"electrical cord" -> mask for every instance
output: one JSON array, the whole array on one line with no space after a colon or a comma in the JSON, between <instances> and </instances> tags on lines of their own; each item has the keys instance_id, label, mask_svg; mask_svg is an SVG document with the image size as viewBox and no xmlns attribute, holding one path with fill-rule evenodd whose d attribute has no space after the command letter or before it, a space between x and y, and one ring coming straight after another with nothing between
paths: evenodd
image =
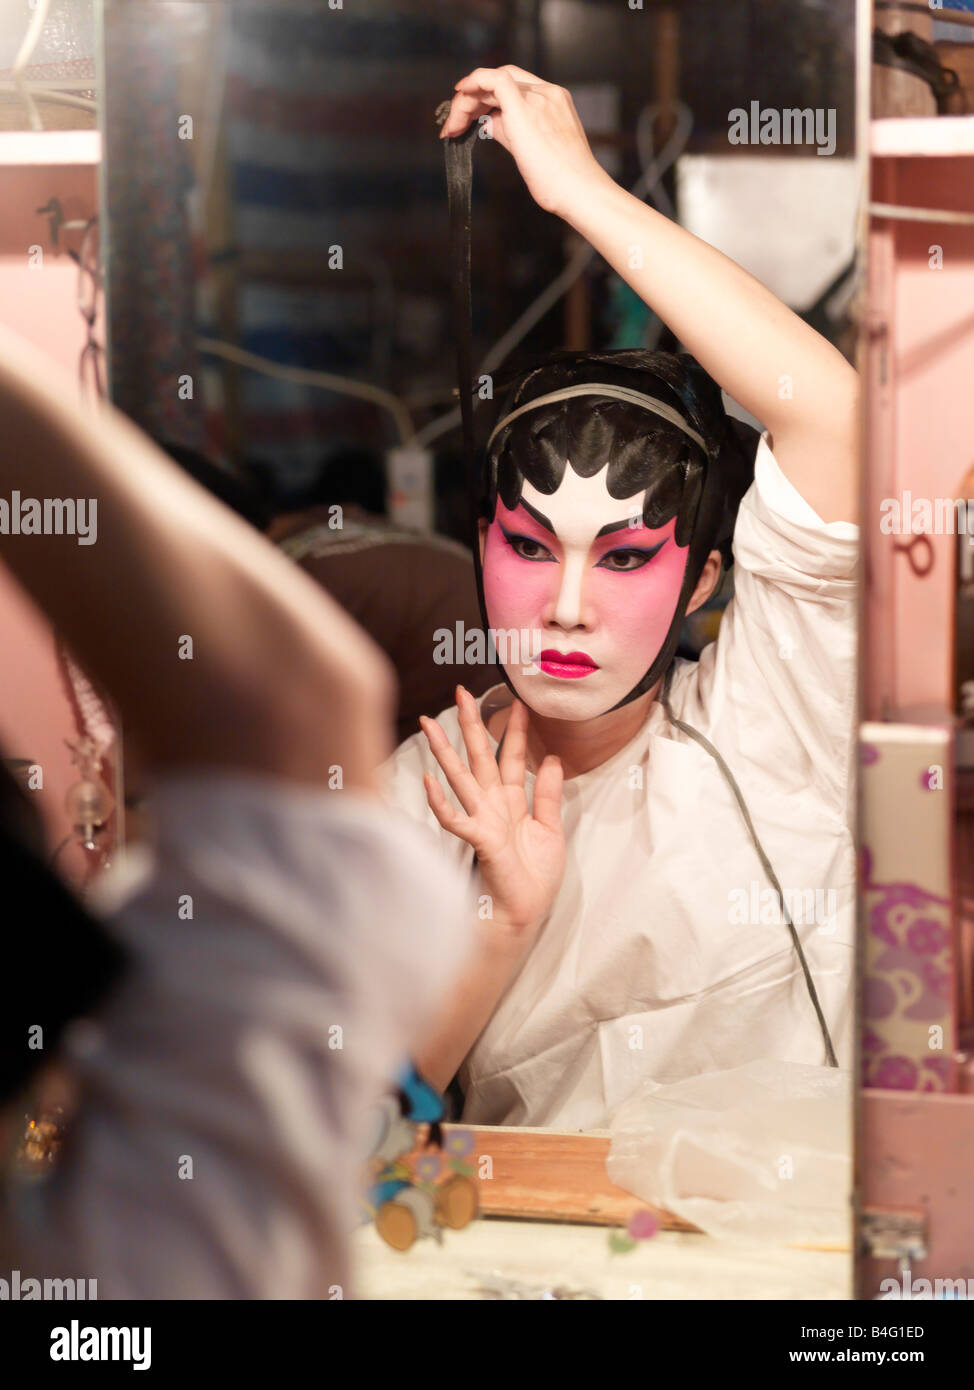
<instances>
[{"instance_id":1,"label":"electrical cord","mask_svg":"<svg viewBox=\"0 0 974 1390\"><path fill-rule=\"evenodd\" d=\"M741 790L729 767L715 746L700 732L673 715L669 702L669 688L673 667L664 681L660 696L660 703L669 722L702 747L713 758L735 798L754 848L769 880L778 896L788 929L801 966L809 996L816 1015L825 1045L827 1064L831 1067L838 1067L838 1061L802 945L783 894L779 881L758 837Z\"/></svg>"},{"instance_id":2,"label":"electrical cord","mask_svg":"<svg viewBox=\"0 0 974 1390\"><path fill-rule=\"evenodd\" d=\"M73 95L69 92L33 84L18 84L13 82L1 81L0 92L16 92L26 99L31 98L30 105L37 109L32 100L33 92L47 102L97 113L97 101ZM33 129L44 130L43 124L37 124Z\"/></svg>"},{"instance_id":3,"label":"electrical cord","mask_svg":"<svg viewBox=\"0 0 974 1390\"><path fill-rule=\"evenodd\" d=\"M322 371L284 365L219 340L199 336L197 345L202 354L218 357L269 376L301 385L310 386L367 400L388 410L393 415L400 438L400 443L406 445L415 439L415 433L411 416L403 402L393 394L379 387Z\"/></svg>"},{"instance_id":4,"label":"electrical cord","mask_svg":"<svg viewBox=\"0 0 974 1390\"><path fill-rule=\"evenodd\" d=\"M669 722L702 747L712 757L735 798L751 840L763 868L779 899L786 923L799 959L809 996L817 1018L825 1046L827 1064L835 1069L839 1066L828 1027L802 946L777 876L758 837L741 790L729 767L715 746L700 732L673 715L669 700L669 689L673 668L671 667L664 681L660 694L660 703ZM506 729L501 735L495 754L498 763L506 734ZM474 854L471 866L472 875L476 874L477 860Z\"/></svg>"}]
</instances>

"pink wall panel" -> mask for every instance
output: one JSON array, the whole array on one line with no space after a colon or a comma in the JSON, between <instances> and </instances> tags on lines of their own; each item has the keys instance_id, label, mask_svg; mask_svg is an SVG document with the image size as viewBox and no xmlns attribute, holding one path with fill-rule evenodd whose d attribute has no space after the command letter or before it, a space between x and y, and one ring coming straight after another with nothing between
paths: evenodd
<instances>
[{"instance_id":1,"label":"pink wall panel","mask_svg":"<svg viewBox=\"0 0 974 1390\"><path fill-rule=\"evenodd\" d=\"M947 639L952 613L955 536L932 534L933 568L925 577L914 573L908 553L896 549L911 537L880 534L880 503L885 495L900 498L905 490L928 499L957 497L963 476L974 462L974 227L877 220L870 252L881 263L871 267L873 355L881 352L880 322L886 325L884 361L872 363L870 403L870 494L867 517L871 595L866 614L870 658L867 664L868 718L910 718L922 706L949 704L951 646ZM965 193L971 160L958 158L876 160L873 195L879 201L919 207L952 209L970 205ZM942 269L931 268L936 246L942 248Z\"/></svg>"},{"instance_id":2,"label":"pink wall panel","mask_svg":"<svg viewBox=\"0 0 974 1390\"><path fill-rule=\"evenodd\" d=\"M867 1089L861 1096L859 1165L863 1206L889 1210L916 1211L925 1217L929 1247L925 1258L912 1261L911 1274L914 1279L974 1279L974 1205L971 1200L971 1176L974 1171L974 1098L965 1095L917 1094ZM870 1259L860 1263L861 1297L874 1297L883 1279L899 1275L894 1261Z\"/></svg>"},{"instance_id":3,"label":"pink wall panel","mask_svg":"<svg viewBox=\"0 0 974 1390\"><path fill-rule=\"evenodd\" d=\"M887 535L880 530L881 504L886 498L951 499L961 496L961 482L974 461L974 227L876 217L870 227L866 328L867 424L866 508L863 532L866 585L862 614L865 719L927 724L932 716L947 727L951 698L953 598L957 535L931 533L921 546L911 534ZM974 1205L970 1196L974 1157L974 1095L917 1093L865 1088L860 1097L857 1189L863 1207L919 1211L926 1220L928 1256L913 1261L912 1278L974 1278ZM972 211L969 129L938 122L880 122L895 151L913 133L924 150L935 137L964 139L966 154L872 158L872 201L912 208ZM859 1260L860 1295L872 1298L882 1278L897 1274L895 1263L868 1258ZM864 845L890 833L881 809L864 804L860 830Z\"/></svg>"},{"instance_id":4,"label":"pink wall panel","mask_svg":"<svg viewBox=\"0 0 974 1390\"><path fill-rule=\"evenodd\" d=\"M62 199L66 217L88 217L96 210L95 170L91 168L0 168L0 193L5 211L0 260L0 322L36 345L77 381L78 358L85 340L84 325L77 309L77 267L63 250L57 255L51 247L46 218L36 216L36 208L54 194ZM79 779L65 741L78 738L71 707L61 681L51 628L0 564L0 754L31 759L43 768L44 787L37 793L48 829L49 850L53 851L72 830L63 804L67 788ZM86 866L83 853L70 843L56 863L71 881L79 881ZM31 267L28 254L30 244L43 247L42 265ZM29 494L30 460L24 460L24 493ZM78 246L77 233L66 233L69 246Z\"/></svg>"},{"instance_id":5,"label":"pink wall panel","mask_svg":"<svg viewBox=\"0 0 974 1390\"><path fill-rule=\"evenodd\" d=\"M0 257L0 322L41 348L65 369L77 378L79 356L85 341L84 323L77 309L78 269L65 254L56 260L49 254L42 269L28 269L26 257Z\"/></svg>"}]
</instances>

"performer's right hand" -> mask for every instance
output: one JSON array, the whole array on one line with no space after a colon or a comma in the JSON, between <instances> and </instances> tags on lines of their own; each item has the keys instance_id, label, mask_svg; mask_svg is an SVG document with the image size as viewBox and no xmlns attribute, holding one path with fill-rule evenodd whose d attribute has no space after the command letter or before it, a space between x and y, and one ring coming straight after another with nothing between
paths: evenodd
<instances>
[{"instance_id":1,"label":"performer's right hand","mask_svg":"<svg viewBox=\"0 0 974 1390\"><path fill-rule=\"evenodd\" d=\"M522 701L514 700L499 759L495 758L475 698L462 687L457 687L457 706L469 767L464 762L434 719L423 717L420 722L434 756L464 811L453 808L438 780L429 773L423 778L429 805L440 825L474 847L485 892L491 898L491 916L484 922L488 935L499 947L527 948L546 916L562 882L565 865L565 844L560 812L563 772L559 758L548 755L537 772L532 809L528 807L525 786L528 713Z\"/></svg>"},{"instance_id":2,"label":"performer's right hand","mask_svg":"<svg viewBox=\"0 0 974 1390\"><path fill-rule=\"evenodd\" d=\"M569 92L511 64L496 69L478 68L458 82L449 115L440 131L441 138L460 136L474 120L489 119L483 130L511 153L533 198L542 209L570 220L571 212L594 198L597 202L614 182L595 158Z\"/></svg>"}]
</instances>

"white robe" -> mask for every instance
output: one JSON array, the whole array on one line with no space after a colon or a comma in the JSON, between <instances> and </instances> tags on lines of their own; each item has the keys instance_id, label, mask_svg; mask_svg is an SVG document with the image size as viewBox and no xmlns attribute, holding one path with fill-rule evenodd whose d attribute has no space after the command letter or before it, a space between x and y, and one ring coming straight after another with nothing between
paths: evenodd
<instances>
[{"instance_id":1,"label":"white robe","mask_svg":"<svg viewBox=\"0 0 974 1390\"><path fill-rule=\"evenodd\" d=\"M466 1122L584 1129L605 1127L616 1107L645 1079L665 1083L763 1058L822 1064L825 1045L791 938L734 797L710 754L669 723L658 701L637 735L607 763L565 783L562 805L568 867L554 903L522 967L459 1070ZM674 714L711 740L733 771L798 929L840 1065L852 1065L854 1016L855 855L853 838L858 528L847 522L824 523L783 475L763 436L756 457L755 481L742 501L734 535L735 593L722 618L718 639L694 662L677 660L669 697ZM446 786L422 733L400 746L386 768L388 799L435 831L446 853L470 869L473 851L438 825L427 806L421 775L430 770ZM437 716L454 748L465 752L455 708ZM513 698L502 684L480 699L484 717Z\"/></svg>"}]
</instances>

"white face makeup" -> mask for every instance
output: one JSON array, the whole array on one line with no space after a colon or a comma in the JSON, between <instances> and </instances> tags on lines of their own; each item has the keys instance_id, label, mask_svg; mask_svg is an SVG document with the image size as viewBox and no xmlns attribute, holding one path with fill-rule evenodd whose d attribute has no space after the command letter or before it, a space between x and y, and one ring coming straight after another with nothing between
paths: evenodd
<instances>
[{"instance_id":1,"label":"white face makeup","mask_svg":"<svg viewBox=\"0 0 974 1390\"><path fill-rule=\"evenodd\" d=\"M633 690L653 664L673 621L685 574L689 548L675 545L675 518L656 530L647 529L641 520L643 489L628 499L613 499L606 489L607 469L591 478L581 478L568 464L557 492L545 496L525 480L519 505L511 511L498 499L495 516L487 531L483 559L484 594L490 628L502 631L531 631L537 662L504 667L520 698L542 716L575 720L597 717L613 708Z\"/></svg>"}]
</instances>

